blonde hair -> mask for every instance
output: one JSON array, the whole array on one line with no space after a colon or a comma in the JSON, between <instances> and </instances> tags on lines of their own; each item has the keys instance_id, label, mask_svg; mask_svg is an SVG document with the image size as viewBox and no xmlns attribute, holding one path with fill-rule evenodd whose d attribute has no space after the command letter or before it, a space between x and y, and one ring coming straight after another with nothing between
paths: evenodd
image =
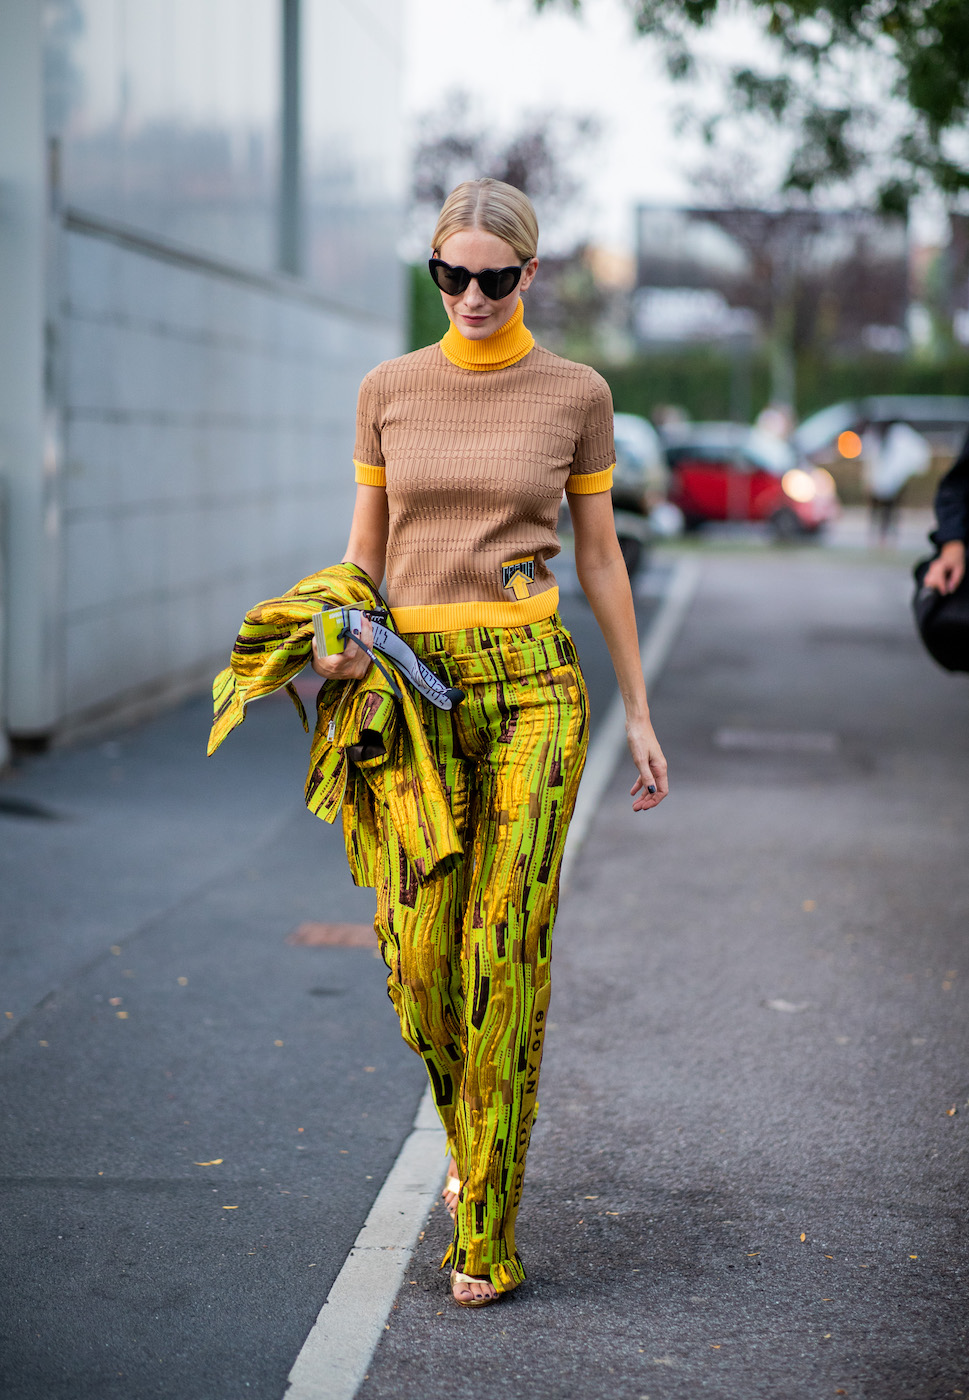
<instances>
[{"instance_id":1,"label":"blonde hair","mask_svg":"<svg viewBox=\"0 0 969 1400\"><path fill-rule=\"evenodd\" d=\"M530 200L521 190L497 179L486 177L461 183L448 196L441 210L433 235L432 246L437 252L448 237L455 233L472 229L479 229L496 236L510 245L523 264L536 256L539 230L535 210Z\"/></svg>"}]
</instances>

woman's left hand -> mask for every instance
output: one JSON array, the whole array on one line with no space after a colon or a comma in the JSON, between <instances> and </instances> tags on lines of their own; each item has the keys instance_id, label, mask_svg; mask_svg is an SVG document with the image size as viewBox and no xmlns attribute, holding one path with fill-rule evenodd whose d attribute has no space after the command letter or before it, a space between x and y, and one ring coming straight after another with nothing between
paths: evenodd
<instances>
[{"instance_id":1,"label":"woman's left hand","mask_svg":"<svg viewBox=\"0 0 969 1400\"><path fill-rule=\"evenodd\" d=\"M575 539L576 572L609 648L624 706L627 740L639 776L631 790L634 811L648 810L658 805L668 793L667 763L650 722L635 612L628 575L616 534L612 500L609 491L574 495L568 497Z\"/></svg>"},{"instance_id":2,"label":"woman's left hand","mask_svg":"<svg viewBox=\"0 0 969 1400\"><path fill-rule=\"evenodd\" d=\"M639 774L631 790L634 811L648 810L658 805L668 793L667 763L652 726L648 721L633 723L627 721L627 739L630 751Z\"/></svg>"}]
</instances>

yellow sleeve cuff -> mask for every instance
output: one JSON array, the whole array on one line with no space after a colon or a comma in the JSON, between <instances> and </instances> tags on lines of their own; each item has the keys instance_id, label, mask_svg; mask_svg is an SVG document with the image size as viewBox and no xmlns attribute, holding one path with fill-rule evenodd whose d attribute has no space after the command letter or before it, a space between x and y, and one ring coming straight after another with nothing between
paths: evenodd
<instances>
[{"instance_id":1,"label":"yellow sleeve cuff","mask_svg":"<svg viewBox=\"0 0 969 1400\"><path fill-rule=\"evenodd\" d=\"M570 475L566 482L565 491L571 494L596 494L611 490L613 479L614 465L594 473L584 473Z\"/></svg>"},{"instance_id":2,"label":"yellow sleeve cuff","mask_svg":"<svg viewBox=\"0 0 969 1400\"><path fill-rule=\"evenodd\" d=\"M360 462L354 459L355 475L355 483L364 485L382 487L386 487L386 472L384 466L377 466Z\"/></svg>"}]
</instances>

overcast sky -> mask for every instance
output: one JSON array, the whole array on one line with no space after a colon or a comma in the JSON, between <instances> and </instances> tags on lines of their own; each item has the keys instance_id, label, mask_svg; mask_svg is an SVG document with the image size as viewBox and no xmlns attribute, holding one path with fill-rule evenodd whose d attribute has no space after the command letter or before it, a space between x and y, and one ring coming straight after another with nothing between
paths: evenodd
<instances>
[{"instance_id":1,"label":"overcast sky","mask_svg":"<svg viewBox=\"0 0 969 1400\"><path fill-rule=\"evenodd\" d=\"M409 120L437 106L448 91L462 87L479 100L483 114L501 130L509 130L528 109L552 108L597 116L603 133L587 164L587 237L608 247L631 248L633 233L632 208L639 202L687 201L692 197L686 171L700 160L699 144L674 135L672 109L687 100L690 90L668 81L653 42L635 37L623 0L585 0L579 17L559 7L536 15L530 0L406 0L405 105ZM720 25L711 43L722 54L739 55L752 40L750 27L734 22Z\"/></svg>"}]
</instances>

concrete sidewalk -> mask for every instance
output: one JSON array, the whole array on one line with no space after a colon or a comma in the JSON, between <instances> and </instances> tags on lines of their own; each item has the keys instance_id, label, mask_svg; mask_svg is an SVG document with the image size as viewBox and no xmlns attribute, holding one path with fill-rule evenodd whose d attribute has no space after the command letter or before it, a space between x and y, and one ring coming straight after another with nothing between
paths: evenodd
<instances>
[{"instance_id":1,"label":"concrete sidewalk","mask_svg":"<svg viewBox=\"0 0 969 1400\"><path fill-rule=\"evenodd\" d=\"M686 1400L700 1392L724 1400L805 1400L841 1394L873 1400L934 1400L969 1393L966 1172L969 1161L969 961L965 942L969 916L969 678L943 675L920 650L911 626L905 564L846 561L831 553L718 555L704 560L701 593L652 703L671 765L673 796L652 815L629 811L627 765L621 767L583 851L556 930L552 1015L519 1233L530 1281L498 1307L472 1313L453 1306L438 1266L450 1230L441 1206L433 1212L358 1400L488 1400L504 1394L547 1400Z\"/></svg>"}]
</instances>

